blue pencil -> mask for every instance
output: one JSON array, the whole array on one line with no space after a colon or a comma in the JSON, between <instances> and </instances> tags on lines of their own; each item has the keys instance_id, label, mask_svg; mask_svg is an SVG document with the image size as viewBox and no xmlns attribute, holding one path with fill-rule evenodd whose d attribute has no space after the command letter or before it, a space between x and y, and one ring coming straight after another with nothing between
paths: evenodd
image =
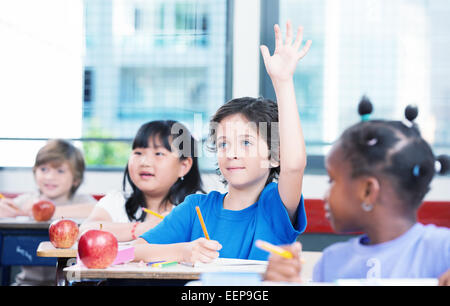
<instances>
[{"instance_id":1,"label":"blue pencil","mask_svg":"<svg viewBox=\"0 0 450 306\"><path fill-rule=\"evenodd\" d=\"M162 260L160 261L156 261L147 263L147 266L149 266L153 264L166 262L166 260Z\"/></svg>"}]
</instances>

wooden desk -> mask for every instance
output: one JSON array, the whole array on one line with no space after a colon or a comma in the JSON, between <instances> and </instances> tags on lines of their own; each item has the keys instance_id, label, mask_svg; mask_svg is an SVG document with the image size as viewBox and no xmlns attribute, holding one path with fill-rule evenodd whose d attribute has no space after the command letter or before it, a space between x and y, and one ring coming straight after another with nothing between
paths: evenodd
<instances>
[{"instance_id":1,"label":"wooden desk","mask_svg":"<svg viewBox=\"0 0 450 306\"><path fill-rule=\"evenodd\" d=\"M77 255L77 244L75 243L71 248L65 249L59 248L55 248L50 241L44 241L39 244L39 245L36 252L37 256L44 257L70 258L75 258Z\"/></svg>"},{"instance_id":2,"label":"wooden desk","mask_svg":"<svg viewBox=\"0 0 450 306\"><path fill-rule=\"evenodd\" d=\"M174 280L178 281L183 280L182 284L200 279L202 273L215 272L224 272L255 273L263 275L266 271L267 261L232 259L225 259L221 258L213 264L198 264L194 267L190 267L180 264L163 268L158 268L150 267L142 263L130 263L108 267L107 269L89 269L81 265L76 265L64 268L64 272L68 280L80 281L85 280L106 280L117 279L150 280ZM312 281L312 274L314 266L321 256L323 252L301 252L305 262L302 269L302 279L306 282Z\"/></svg>"},{"instance_id":3,"label":"wooden desk","mask_svg":"<svg viewBox=\"0 0 450 306\"><path fill-rule=\"evenodd\" d=\"M179 264L162 268L157 268L148 266L144 263L130 263L119 265L109 267L105 269L89 269L80 265L76 265L64 268L67 279L72 281L91 280L125 279L144 280L165 280L182 281L185 283L191 280L199 280L202 273L213 272L243 272L263 274L266 271L267 261L232 259L219 259L212 264L196 264L195 268Z\"/></svg>"},{"instance_id":4,"label":"wooden desk","mask_svg":"<svg viewBox=\"0 0 450 306\"><path fill-rule=\"evenodd\" d=\"M7 286L10 282L11 272L11 266L55 266L57 261L54 257L43 257L36 254L39 244L43 241L49 241L48 228L53 220L43 222L39 222L29 217L18 217L16 218L0 218L0 266L2 270L2 280L1 285ZM81 220L74 220L79 224L83 221Z\"/></svg>"},{"instance_id":5,"label":"wooden desk","mask_svg":"<svg viewBox=\"0 0 450 306\"><path fill-rule=\"evenodd\" d=\"M35 229L48 230L49 226L50 225L52 221L39 222L29 217L25 217L9 218L0 218L0 229Z\"/></svg>"},{"instance_id":6,"label":"wooden desk","mask_svg":"<svg viewBox=\"0 0 450 306\"><path fill-rule=\"evenodd\" d=\"M56 286L64 286L67 284L67 280L63 271L66 266L70 265L70 259L75 259L77 256L77 242L71 248L65 249L59 248L55 248L50 241L44 241L39 244L36 252L37 256L42 257L57 257L56 270ZM77 261L73 261L74 264Z\"/></svg>"}]
</instances>

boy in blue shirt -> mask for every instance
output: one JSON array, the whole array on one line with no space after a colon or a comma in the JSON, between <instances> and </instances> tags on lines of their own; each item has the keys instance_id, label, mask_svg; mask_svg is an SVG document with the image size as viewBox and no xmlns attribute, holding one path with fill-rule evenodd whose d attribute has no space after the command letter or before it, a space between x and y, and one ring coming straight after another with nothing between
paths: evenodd
<instances>
[{"instance_id":1,"label":"boy in blue shirt","mask_svg":"<svg viewBox=\"0 0 450 306\"><path fill-rule=\"evenodd\" d=\"M141 236L150 243L159 244L181 243L196 240L204 235L194 206L199 206L206 225L207 230L211 239L221 243L220 258L231 258L267 260L268 253L254 246L255 239L261 239L276 244L283 244L294 241L305 228L306 220L302 198L300 202L295 226L293 226L279 196L277 183L270 183L263 190L257 202L241 210L231 210L222 208L225 195L215 191L206 195L198 194L188 196L182 205L175 207L169 215L165 217L161 225Z\"/></svg>"},{"instance_id":2,"label":"boy in blue shirt","mask_svg":"<svg viewBox=\"0 0 450 306\"><path fill-rule=\"evenodd\" d=\"M287 23L286 42L282 41L280 27L275 26L276 49L272 57L266 47L262 45L261 50L266 68L274 86L278 104L270 100L249 98L234 99L221 107L212 118L210 132L213 150L217 152L219 169L228 186L228 192L224 194L212 192L207 195L191 195L168 215L158 226L141 236L135 244L135 261L175 260L186 262L209 262L218 257L226 257L252 259L267 259L267 254L253 247L256 239L262 239L274 244L292 243L306 227L306 219L302 195L302 182L306 161L305 146L295 96L293 76L297 63L309 50L311 40L300 51L303 29L299 27L294 43L291 23ZM212 240L205 239L195 210L198 204L205 220L206 227ZM278 177L278 183L271 182Z\"/></svg>"}]
</instances>

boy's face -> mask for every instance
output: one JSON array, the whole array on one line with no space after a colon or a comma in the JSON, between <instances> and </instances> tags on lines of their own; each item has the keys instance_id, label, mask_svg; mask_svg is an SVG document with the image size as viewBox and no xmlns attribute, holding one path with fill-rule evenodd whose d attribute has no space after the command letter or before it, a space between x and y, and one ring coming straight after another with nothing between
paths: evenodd
<instances>
[{"instance_id":1,"label":"boy's face","mask_svg":"<svg viewBox=\"0 0 450 306\"><path fill-rule=\"evenodd\" d=\"M69 162L65 161L59 164L52 163L46 163L39 166L35 169L35 180L41 193L46 197L51 200L65 199L69 198L71 188L75 183L73 174L70 167Z\"/></svg>"},{"instance_id":2,"label":"boy's face","mask_svg":"<svg viewBox=\"0 0 450 306\"><path fill-rule=\"evenodd\" d=\"M258 133L258 128L255 124L250 122L242 114L235 114L224 118L216 127L216 144L218 159L218 164L222 174L230 186L240 188L259 183L264 184L268 177L270 165L269 160L269 151L267 143Z\"/></svg>"},{"instance_id":3,"label":"boy's face","mask_svg":"<svg viewBox=\"0 0 450 306\"><path fill-rule=\"evenodd\" d=\"M339 145L335 145L330 152L325 161L325 165L329 178L329 187L324 196L326 216L329 221L336 232L356 232L361 230L362 226L361 222L364 220L363 211L361 208L361 202L358 196L360 186L357 179L352 178L351 173L351 167L349 162L343 158L343 153Z\"/></svg>"}]
</instances>

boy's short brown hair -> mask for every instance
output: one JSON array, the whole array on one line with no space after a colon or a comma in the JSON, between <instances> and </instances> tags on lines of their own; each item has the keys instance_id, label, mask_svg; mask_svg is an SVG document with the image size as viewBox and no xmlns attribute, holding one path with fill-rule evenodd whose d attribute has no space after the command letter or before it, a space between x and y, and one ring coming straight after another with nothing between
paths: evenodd
<instances>
[{"instance_id":1,"label":"boy's short brown hair","mask_svg":"<svg viewBox=\"0 0 450 306\"><path fill-rule=\"evenodd\" d=\"M67 161L74 178L74 183L70 191L70 197L72 197L83 181L85 166L84 158L80 150L67 141L60 139L48 140L47 144L38 151L33 169L33 174L39 166L49 163L53 166L56 167Z\"/></svg>"}]
</instances>

